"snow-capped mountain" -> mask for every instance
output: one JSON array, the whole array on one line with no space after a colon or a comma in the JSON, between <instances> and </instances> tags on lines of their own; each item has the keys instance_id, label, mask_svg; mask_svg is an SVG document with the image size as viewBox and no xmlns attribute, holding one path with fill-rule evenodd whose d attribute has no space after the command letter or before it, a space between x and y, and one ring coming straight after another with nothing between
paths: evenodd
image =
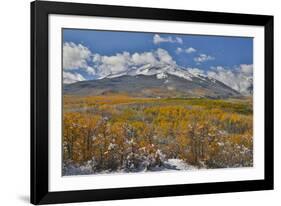
<instances>
[{"instance_id":1,"label":"snow-capped mountain","mask_svg":"<svg viewBox=\"0 0 281 206\"><path fill-rule=\"evenodd\" d=\"M192 81L192 77L196 76L178 66L166 64L166 65L153 66L149 64L147 64L145 65L138 68L132 69L131 69L127 71L114 74L111 74L101 78L114 78L126 75L131 76L143 75L148 76L155 75L158 77L156 78L162 79L167 77L167 74L173 75L178 77L183 78L187 80ZM198 74L197 77L199 76Z\"/></svg>"},{"instance_id":2,"label":"snow-capped mountain","mask_svg":"<svg viewBox=\"0 0 281 206\"><path fill-rule=\"evenodd\" d=\"M225 98L242 95L240 93L221 82L217 80L200 73L192 73L177 66L171 65L166 65L152 66L148 64L138 68L131 69L127 71L108 75L96 80L85 81L77 82L72 84L64 85L64 94L91 95L99 95L125 93L132 96L151 97L200 97L221 98Z\"/></svg>"}]
</instances>

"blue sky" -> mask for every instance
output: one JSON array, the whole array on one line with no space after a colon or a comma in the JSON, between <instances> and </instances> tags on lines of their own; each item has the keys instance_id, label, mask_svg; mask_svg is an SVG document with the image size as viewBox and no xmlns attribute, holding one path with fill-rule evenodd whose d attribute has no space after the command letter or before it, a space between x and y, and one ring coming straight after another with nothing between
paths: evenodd
<instances>
[{"instance_id":1,"label":"blue sky","mask_svg":"<svg viewBox=\"0 0 281 206\"><path fill-rule=\"evenodd\" d=\"M127 32L105 31L89 30L67 29L63 29L63 42L72 42L76 44L81 44L90 49L94 53L96 53L109 56L126 51L131 53L138 52L143 52L155 50L158 48L166 49L178 65L186 67L196 67L200 66L201 69L207 70L214 66L223 66L231 68L241 64L253 64L253 38L237 37L211 36L195 35L169 34L157 34L162 38L170 38L173 40L177 37L182 38L182 43L176 42L163 42L155 44L153 40L155 33ZM193 60L201 54L205 54L213 58L199 63ZM193 47L196 51L196 52L187 53L183 50ZM183 52L177 52L177 48L181 48Z\"/></svg>"},{"instance_id":2,"label":"blue sky","mask_svg":"<svg viewBox=\"0 0 281 206\"><path fill-rule=\"evenodd\" d=\"M245 93L253 81L253 38L249 37L236 37L216 36L196 35L130 32L103 31L95 30L63 29L63 79L64 83L73 83L78 81L93 80L115 74L125 73L129 70L135 69L148 64L156 68L160 68L164 65L178 66L195 75L205 75L214 78L239 91Z\"/></svg>"}]
</instances>

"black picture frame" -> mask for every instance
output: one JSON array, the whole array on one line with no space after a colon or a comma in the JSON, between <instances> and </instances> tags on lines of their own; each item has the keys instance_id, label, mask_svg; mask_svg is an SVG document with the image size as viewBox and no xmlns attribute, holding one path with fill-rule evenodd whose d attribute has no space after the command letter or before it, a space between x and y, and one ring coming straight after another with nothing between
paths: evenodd
<instances>
[{"instance_id":1,"label":"black picture frame","mask_svg":"<svg viewBox=\"0 0 281 206\"><path fill-rule=\"evenodd\" d=\"M93 201L124 199L154 197L218 193L249 191L260 190L269 190L273 189L274 182L273 173L273 105L273 16L241 14L195 11L132 7L100 5L72 3L35 1L31 3L31 184L31 203L36 204L66 203L70 202ZM48 65L48 14L78 15L142 19L197 22L263 26L265 29L265 48L264 52L265 62L264 66L265 72L265 118L264 122L265 126L265 132L264 136L265 140L264 154L265 164L264 170L265 176L263 180L240 181L209 183L173 185L124 188L69 191L49 192L48 187L48 125L49 101L48 92L49 88Z\"/></svg>"}]
</instances>

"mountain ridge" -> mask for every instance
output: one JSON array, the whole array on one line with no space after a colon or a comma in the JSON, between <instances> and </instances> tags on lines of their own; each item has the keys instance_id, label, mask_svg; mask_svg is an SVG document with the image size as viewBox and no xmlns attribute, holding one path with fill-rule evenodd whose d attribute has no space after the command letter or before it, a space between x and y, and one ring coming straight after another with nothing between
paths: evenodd
<instances>
[{"instance_id":1,"label":"mountain ridge","mask_svg":"<svg viewBox=\"0 0 281 206\"><path fill-rule=\"evenodd\" d=\"M137 69L132 70L115 74L111 74L99 79L78 82L66 85L64 85L64 94L77 95L103 95L125 93L131 96L152 97L190 97L201 98L205 97L212 98L220 98L237 97L242 96L239 92L219 81L201 74L196 75L174 66L167 65L164 67L149 67L147 64L145 67L141 67Z\"/></svg>"}]
</instances>

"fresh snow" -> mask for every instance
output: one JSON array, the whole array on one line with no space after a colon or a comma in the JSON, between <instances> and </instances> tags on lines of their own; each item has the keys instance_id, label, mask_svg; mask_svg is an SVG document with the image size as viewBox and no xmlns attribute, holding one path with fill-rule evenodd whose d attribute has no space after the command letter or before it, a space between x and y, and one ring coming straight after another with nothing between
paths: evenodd
<instances>
[{"instance_id":1,"label":"fresh snow","mask_svg":"<svg viewBox=\"0 0 281 206\"><path fill-rule=\"evenodd\" d=\"M169 159L164 163L170 166L175 168L177 170L194 170L199 169L194 166L192 166L184 162L183 160L179 159Z\"/></svg>"},{"instance_id":2,"label":"fresh snow","mask_svg":"<svg viewBox=\"0 0 281 206\"><path fill-rule=\"evenodd\" d=\"M120 169L116 171L112 171L106 170L99 172L97 172L93 171L93 170L95 163L94 161L89 161L84 164L85 165L71 164L63 164L63 174L64 176L73 175L82 175L99 174L120 173L127 173L129 172L123 169ZM133 170L133 172L152 172L159 171L157 172L166 171L179 171L196 170L200 169L200 168L190 165L182 160L180 159L168 159L163 162L161 166L156 166L148 168L150 169L145 168Z\"/></svg>"},{"instance_id":3,"label":"fresh snow","mask_svg":"<svg viewBox=\"0 0 281 206\"><path fill-rule=\"evenodd\" d=\"M149 64L145 65L144 65L138 68L134 68L127 71L113 74L111 74L101 78L114 78L126 75L132 76L143 75L149 76L154 75L159 79L163 79L167 77L168 74L173 75L178 77L183 78L187 80L192 81L192 78L197 77L200 75L195 75L184 69L178 66L174 65L163 65L153 66Z\"/></svg>"},{"instance_id":4,"label":"fresh snow","mask_svg":"<svg viewBox=\"0 0 281 206\"><path fill-rule=\"evenodd\" d=\"M165 74L164 72L162 73L157 74L157 79L163 79L167 78L167 74Z\"/></svg>"}]
</instances>

